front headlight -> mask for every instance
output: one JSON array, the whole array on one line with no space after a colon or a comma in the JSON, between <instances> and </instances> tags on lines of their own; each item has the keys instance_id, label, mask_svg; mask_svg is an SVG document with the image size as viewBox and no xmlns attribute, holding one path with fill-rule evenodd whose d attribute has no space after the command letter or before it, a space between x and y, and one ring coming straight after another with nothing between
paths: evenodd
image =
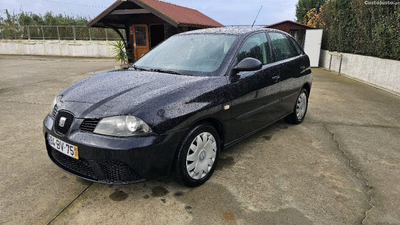
<instances>
[{"instance_id":1,"label":"front headlight","mask_svg":"<svg viewBox=\"0 0 400 225\"><path fill-rule=\"evenodd\" d=\"M113 117L103 118L95 128L94 133L113 136L132 136L138 134L143 134L147 133L152 132L151 128L141 119L133 116L117 116Z\"/></svg>"},{"instance_id":2,"label":"front headlight","mask_svg":"<svg viewBox=\"0 0 400 225\"><path fill-rule=\"evenodd\" d=\"M55 97L51 105L51 106L50 110L49 115L52 115L54 110L54 108L56 104L56 97Z\"/></svg>"}]
</instances>

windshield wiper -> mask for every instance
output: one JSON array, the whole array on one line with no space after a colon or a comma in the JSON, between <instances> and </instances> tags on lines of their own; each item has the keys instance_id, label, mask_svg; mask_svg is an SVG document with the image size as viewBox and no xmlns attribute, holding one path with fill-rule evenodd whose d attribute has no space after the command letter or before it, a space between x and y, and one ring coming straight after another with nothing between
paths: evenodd
<instances>
[{"instance_id":1,"label":"windshield wiper","mask_svg":"<svg viewBox=\"0 0 400 225\"><path fill-rule=\"evenodd\" d=\"M170 70L158 69L147 69L139 67L135 65L133 65L132 68L134 68L136 70L145 71L158 72L163 73L167 73L179 75L183 75L181 73L174 71Z\"/></svg>"},{"instance_id":2,"label":"windshield wiper","mask_svg":"<svg viewBox=\"0 0 400 225\"><path fill-rule=\"evenodd\" d=\"M174 74L178 75L182 75L181 73L174 71L170 70L158 69L150 69L149 71L155 72L166 73Z\"/></svg>"},{"instance_id":3,"label":"windshield wiper","mask_svg":"<svg viewBox=\"0 0 400 225\"><path fill-rule=\"evenodd\" d=\"M132 69L133 68L136 70L144 71L148 71L150 70L139 67L135 65L132 65Z\"/></svg>"}]
</instances>

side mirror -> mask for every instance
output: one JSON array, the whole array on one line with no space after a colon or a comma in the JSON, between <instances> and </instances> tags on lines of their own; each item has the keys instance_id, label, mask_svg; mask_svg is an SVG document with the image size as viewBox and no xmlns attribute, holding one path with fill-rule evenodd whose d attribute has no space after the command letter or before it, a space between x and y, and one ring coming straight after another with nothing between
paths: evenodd
<instances>
[{"instance_id":1,"label":"side mirror","mask_svg":"<svg viewBox=\"0 0 400 225\"><path fill-rule=\"evenodd\" d=\"M254 58L248 57L239 62L233 69L239 72L242 71L253 71L261 69L263 65L262 64L260 60Z\"/></svg>"}]
</instances>

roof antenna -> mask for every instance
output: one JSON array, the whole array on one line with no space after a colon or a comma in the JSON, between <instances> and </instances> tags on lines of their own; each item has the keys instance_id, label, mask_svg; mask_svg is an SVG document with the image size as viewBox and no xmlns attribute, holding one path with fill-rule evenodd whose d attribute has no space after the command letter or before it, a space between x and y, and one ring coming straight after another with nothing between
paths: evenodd
<instances>
[{"instance_id":1,"label":"roof antenna","mask_svg":"<svg viewBox=\"0 0 400 225\"><path fill-rule=\"evenodd\" d=\"M258 12L258 13L251 27L253 27L258 17L263 6L264 5L262 5L259 11Z\"/></svg>"}]
</instances>

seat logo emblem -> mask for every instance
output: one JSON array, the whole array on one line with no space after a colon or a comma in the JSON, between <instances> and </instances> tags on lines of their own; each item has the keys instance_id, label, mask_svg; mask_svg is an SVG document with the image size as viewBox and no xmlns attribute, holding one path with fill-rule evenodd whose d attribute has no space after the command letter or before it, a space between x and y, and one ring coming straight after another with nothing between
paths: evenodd
<instances>
[{"instance_id":1,"label":"seat logo emblem","mask_svg":"<svg viewBox=\"0 0 400 225\"><path fill-rule=\"evenodd\" d=\"M206 157L206 151L204 150L202 150L199 155L199 159L200 161L204 161L204 160Z\"/></svg>"},{"instance_id":2,"label":"seat logo emblem","mask_svg":"<svg viewBox=\"0 0 400 225\"><path fill-rule=\"evenodd\" d=\"M59 125L60 127L64 127L65 126L66 118L67 117L61 117L59 121Z\"/></svg>"}]
</instances>

